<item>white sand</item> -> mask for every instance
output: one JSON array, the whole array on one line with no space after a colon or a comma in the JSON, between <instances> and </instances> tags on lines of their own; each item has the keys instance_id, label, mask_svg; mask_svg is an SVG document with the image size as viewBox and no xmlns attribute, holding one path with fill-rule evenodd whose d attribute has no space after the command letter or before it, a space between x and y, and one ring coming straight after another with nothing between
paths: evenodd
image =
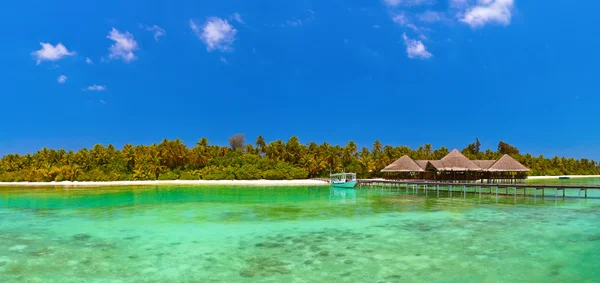
<instances>
[{"instance_id":1,"label":"white sand","mask_svg":"<svg viewBox=\"0 0 600 283\"><path fill-rule=\"evenodd\" d=\"M579 178L600 178L600 175L563 175L559 176L528 176L528 179L532 180L541 179L557 179L560 177Z\"/></svg>"},{"instance_id":2,"label":"white sand","mask_svg":"<svg viewBox=\"0 0 600 283\"><path fill-rule=\"evenodd\" d=\"M206 185L226 185L249 186L310 186L327 185L328 183L323 181L306 179L304 180L176 180L154 181L121 181L99 182L73 182L69 181L59 182L0 182L0 186L138 186L142 185L146 186L153 185L195 185L199 186Z\"/></svg>"}]
</instances>

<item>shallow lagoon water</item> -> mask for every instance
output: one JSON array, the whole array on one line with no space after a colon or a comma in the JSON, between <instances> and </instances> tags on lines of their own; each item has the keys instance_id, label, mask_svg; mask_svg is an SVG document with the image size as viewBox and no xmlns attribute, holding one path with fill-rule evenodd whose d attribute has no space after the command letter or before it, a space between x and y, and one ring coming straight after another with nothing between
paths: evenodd
<instances>
[{"instance_id":1,"label":"shallow lagoon water","mask_svg":"<svg viewBox=\"0 0 600 283\"><path fill-rule=\"evenodd\" d=\"M430 192L426 198L422 192L382 189L333 190L328 187L255 188L251 187L181 187L58 189L5 188L0 190L0 282L237 282L528 282L600 282L600 199L520 197L453 193L452 198L442 192L439 197Z\"/></svg>"}]
</instances>

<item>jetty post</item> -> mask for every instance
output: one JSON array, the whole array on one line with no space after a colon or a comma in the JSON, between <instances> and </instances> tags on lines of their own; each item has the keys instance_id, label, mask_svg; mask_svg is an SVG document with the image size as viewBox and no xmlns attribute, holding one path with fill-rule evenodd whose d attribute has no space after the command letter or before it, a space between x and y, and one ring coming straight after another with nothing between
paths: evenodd
<instances>
[{"instance_id":1,"label":"jetty post","mask_svg":"<svg viewBox=\"0 0 600 283\"><path fill-rule=\"evenodd\" d=\"M368 187L384 190L394 191L393 188L397 188L399 193L403 184L405 187L405 191L408 195L408 188L411 187L414 194L419 194L420 187L423 186L427 197L429 189L434 190L438 198L440 190L447 190L451 198L454 192L454 186L463 187L459 190L465 197L468 192L481 195L483 194L484 187L489 188L489 194L493 194L494 189L497 198L500 194L500 188L504 188L504 195L509 195L509 188L513 190L512 194L516 199L519 189L523 189L523 197L526 198L528 189L533 189L533 195L535 200L537 200L538 190L542 191L542 198L545 198L545 189L554 189L554 198L558 200L558 191L562 190L563 198L567 198L566 193L567 190L577 190L577 198L588 198L588 191L592 190L600 191L600 185L554 185L524 184L503 184L491 183L487 184L483 183L450 182L446 181L425 181L403 180L359 180L358 188Z\"/></svg>"}]
</instances>

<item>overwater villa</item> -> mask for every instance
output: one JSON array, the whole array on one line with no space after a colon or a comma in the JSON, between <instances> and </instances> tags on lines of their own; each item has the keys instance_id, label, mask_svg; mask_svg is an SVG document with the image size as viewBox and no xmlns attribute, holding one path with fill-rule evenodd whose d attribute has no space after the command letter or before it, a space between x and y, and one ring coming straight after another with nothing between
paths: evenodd
<instances>
[{"instance_id":1,"label":"overwater villa","mask_svg":"<svg viewBox=\"0 0 600 283\"><path fill-rule=\"evenodd\" d=\"M529 169L510 156L506 154L497 160L470 160L457 150L455 149L440 160L414 160L405 154L400 158L381 170L385 179L417 179L430 180L451 181L455 180L468 181L484 180L488 182L494 182L499 180L506 181L526 180Z\"/></svg>"}]
</instances>

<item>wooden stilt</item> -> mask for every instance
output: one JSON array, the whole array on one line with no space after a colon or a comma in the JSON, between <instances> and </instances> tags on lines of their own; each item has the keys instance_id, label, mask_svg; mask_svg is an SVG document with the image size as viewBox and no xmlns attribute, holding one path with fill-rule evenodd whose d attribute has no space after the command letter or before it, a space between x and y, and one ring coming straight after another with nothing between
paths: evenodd
<instances>
[{"instance_id":1,"label":"wooden stilt","mask_svg":"<svg viewBox=\"0 0 600 283\"><path fill-rule=\"evenodd\" d=\"M527 199L528 189L533 189L533 195L537 200L538 190L542 190L541 196L545 199L545 188L552 189L552 186L523 185L518 182L514 182L518 185L511 186L507 183L497 182L501 179L494 179L490 184L483 183L473 182L469 180L457 181L434 182L424 181L418 181L412 182L408 180L382 180L378 181L374 180L359 180L356 186L357 190L364 188L381 189L383 193L386 189L391 192L397 189L399 193L404 184L407 195L410 187L415 195L419 194L421 185L425 191L425 195L428 196L429 189L429 185L436 186L432 188L439 198L439 191L444 190L443 186L445 186L451 198L454 192L454 186L462 186L462 190L458 189L465 197L469 190L469 186L472 186L471 193L482 195L485 186L489 188L489 193L492 194L495 187L497 197L499 196L501 187L505 189L505 194L508 194L509 188L513 190L513 195L515 198L519 194L518 190L523 188L523 197ZM582 186L576 185L572 186L566 185L558 185L554 187L554 195L557 200L558 196L558 191L562 189L562 197L566 199L566 190L578 190L577 195L578 198L588 198L588 190L599 190L600 186ZM512 179L505 179L507 181Z\"/></svg>"},{"instance_id":2,"label":"wooden stilt","mask_svg":"<svg viewBox=\"0 0 600 283\"><path fill-rule=\"evenodd\" d=\"M498 203L498 188L496 185L496 203Z\"/></svg>"}]
</instances>

